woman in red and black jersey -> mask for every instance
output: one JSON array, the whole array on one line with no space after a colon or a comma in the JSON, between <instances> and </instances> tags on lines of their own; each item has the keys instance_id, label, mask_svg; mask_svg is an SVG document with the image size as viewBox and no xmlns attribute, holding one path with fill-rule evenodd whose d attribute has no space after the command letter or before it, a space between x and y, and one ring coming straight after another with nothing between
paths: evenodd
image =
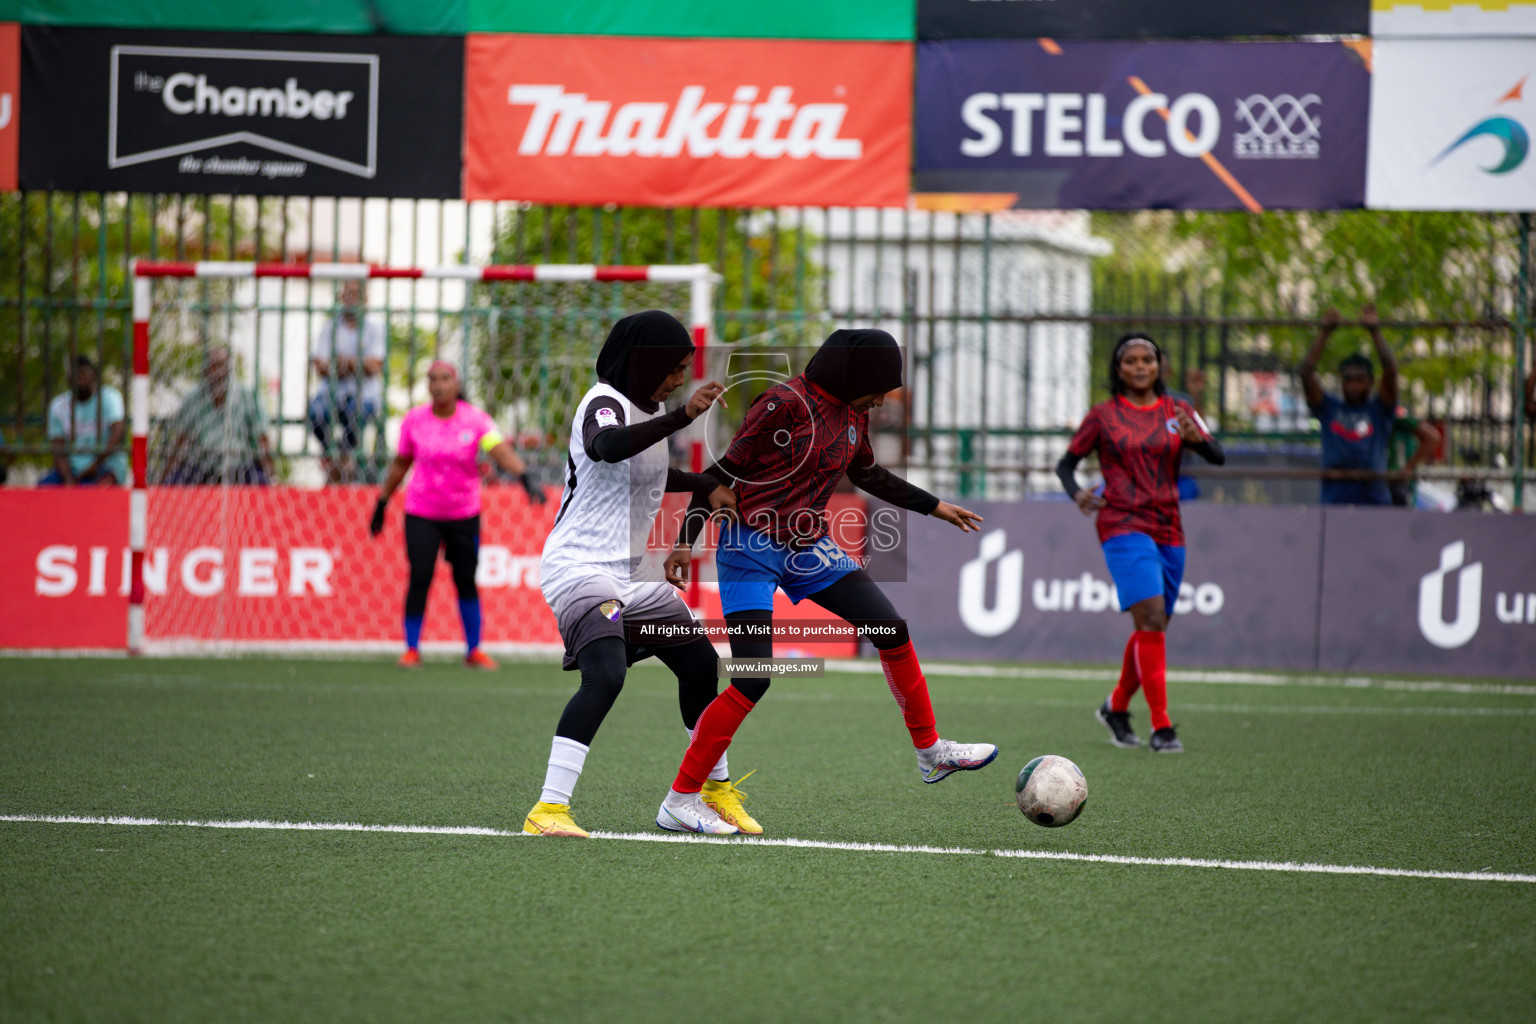
<instances>
[{"instance_id":1,"label":"woman in red and black jersey","mask_svg":"<svg viewBox=\"0 0 1536 1024\"><path fill-rule=\"evenodd\" d=\"M1183 579L1185 551L1178 492L1179 461L1186 447L1217 466L1225 461L1224 452L1191 406L1170 396L1160 377L1160 349L1148 335L1133 332L1120 338L1112 354L1110 368L1111 399L1090 409L1056 469L1065 489L1086 515L1097 515L1097 529L1122 610L1131 612L1135 629L1125 649L1119 684L1095 713L1119 747L1135 747L1140 742L1129 722L1129 701L1139 687L1145 693L1153 728L1149 746L1156 753L1184 752L1167 712L1165 634ZM1104 481L1103 495L1078 486L1074 468L1088 454L1097 452Z\"/></svg>"}]
</instances>

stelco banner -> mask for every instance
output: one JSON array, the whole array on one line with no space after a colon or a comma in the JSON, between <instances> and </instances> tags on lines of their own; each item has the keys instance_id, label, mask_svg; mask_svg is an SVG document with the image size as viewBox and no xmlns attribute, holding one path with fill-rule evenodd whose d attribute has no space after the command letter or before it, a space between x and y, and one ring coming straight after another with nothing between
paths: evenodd
<instances>
[{"instance_id":1,"label":"stelco banner","mask_svg":"<svg viewBox=\"0 0 1536 1024\"><path fill-rule=\"evenodd\" d=\"M1366 33L1370 13L1370 0L1184 0L1154 3L1141 0L917 0L919 39L978 38L1179 38L1270 35L1345 35Z\"/></svg>"},{"instance_id":2,"label":"stelco banner","mask_svg":"<svg viewBox=\"0 0 1536 1024\"><path fill-rule=\"evenodd\" d=\"M915 180L917 192L1013 194L1017 208L1141 209L1145 208L1244 209L1357 207L1364 200L1369 72L1358 51L1341 43L1140 43L973 40L918 43Z\"/></svg>"},{"instance_id":3,"label":"stelco banner","mask_svg":"<svg viewBox=\"0 0 1536 1024\"><path fill-rule=\"evenodd\" d=\"M1185 580L1168 634L1171 667L1249 667L1258 669L1430 673L1475 677L1531 678L1536 651L1536 517L1424 513L1393 509L1190 505L1184 511L1188 550ZM1122 613L1091 522L1068 503L983 504L975 509L986 518L980 537L938 529L908 538L909 583L888 585L888 593L909 621L917 648L929 658L1115 662L1131 627Z\"/></svg>"},{"instance_id":4,"label":"stelco banner","mask_svg":"<svg viewBox=\"0 0 1536 1024\"><path fill-rule=\"evenodd\" d=\"M1369 206L1390 209L1536 211L1536 159L1531 156L1531 138L1536 129L1536 38L1440 40L1389 39L1375 45L1375 80L1371 102L1370 151L1366 198Z\"/></svg>"},{"instance_id":5,"label":"stelco banner","mask_svg":"<svg viewBox=\"0 0 1536 1024\"><path fill-rule=\"evenodd\" d=\"M18 140L20 66L20 27L14 23L0 23L0 191L11 191L18 187L17 147Z\"/></svg>"},{"instance_id":6,"label":"stelco banner","mask_svg":"<svg viewBox=\"0 0 1536 1024\"><path fill-rule=\"evenodd\" d=\"M451 198L458 196L461 140L462 43L457 38L298 36L27 28L23 32L23 88L30 101L21 139L21 182L28 189L59 189Z\"/></svg>"},{"instance_id":7,"label":"stelco banner","mask_svg":"<svg viewBox=\"0 0 1536 1024\"><path fill-rule=\"evenodd\" d=\"M465 199L518 199L543 203L675 206L816 205L896 206L907 201L912 46L904 43L757 40L647 40L519 35L471 35L467 40Z\"/></svg>"}]
</instances>

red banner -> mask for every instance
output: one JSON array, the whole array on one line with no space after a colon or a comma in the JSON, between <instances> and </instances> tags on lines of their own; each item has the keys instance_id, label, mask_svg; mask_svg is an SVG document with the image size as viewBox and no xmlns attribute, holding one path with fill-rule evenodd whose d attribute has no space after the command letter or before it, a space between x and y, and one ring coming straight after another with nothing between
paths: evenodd
<instances>
[{"instance_id":1,"label":"red banner","mask_svg":"<svg viewBox=\"0 0 1536 1024\"><path fill-rule=\"evenodd\" d=\"M20 62L20 26L13 23L0 23L0 191L15 191L18 186L18 137Z\"/></svg>"},{"instance_id":2,"label":"red banner","mask_svg":"<svg viewBox=\"0 0 1536 1024\"><path fill-rule=\"evenodd\" d=\"M908 191L913 50L908 43L827 41L647 39L470 34L466 51L465 197L554 203L671 206L828 205L895 206L904 205Z\"/></svg>"},{"instance_id":3,"label":"red banner","mask_svg":"<svg viewBox=\"0 0 1536 1024\"><path fill-rule=\"evenodd\" d=\"M151 488L145 566L145 635L150 646L184 643L347 645L400 642L402 607L408 575L399 502L394 503L384 532L375 540L366 531L376 494L372 488L186 488ZM0 490L0 532L9 542L0 549L0 648L123 648L126 643L128 494L120 488ZM484 491L478 585L482 603L486 643L559 646L556 624L539 590L539 556L559 504L557 489L544 506L531 506L521 488L493 487ZM455 644L463 641L450 569L441 561L428 600L423 641ZM808 602L795 608L779 593L775 611L784 620L828 617ZM793 645L815 655L848 656L856 651L853 643ZM720 619L719 594L706 587L701 615ZM658 527L657 536L675 536L681 500ZM855 552L863 537L861 529L843 533L845 545ZM839 496L832 507L863 506L857 498Z\"/></svg>"}]
</instances>

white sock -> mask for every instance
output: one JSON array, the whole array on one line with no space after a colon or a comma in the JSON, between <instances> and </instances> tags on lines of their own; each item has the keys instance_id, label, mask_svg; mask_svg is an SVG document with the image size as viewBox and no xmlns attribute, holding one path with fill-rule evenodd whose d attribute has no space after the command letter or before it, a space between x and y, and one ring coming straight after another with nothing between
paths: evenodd
<instances>
[{"instance_id":1,"label":"white sock","mask_svg":"<svg viewBox=\"0 0 1536 1024\"><path fill-rule=\"evenodd\" d=\"M590 748L586 745L557 735L553 740L543 789L540 802L567 805L571 803L572 793L583 769L586 756Z\"/></svg>"},{"instance_id":2,"label":"white sock","mask_svg":"<svg viewBox=\"0 0 1536 1024\"><path fill-rule=\"evenodd\" d=\"M937 757L943 741L941 740L926 748L921 748L917 750L917 755L922 761L931 762Z\"/></svg>"},{"instance_id":3,"label":"white sock","mask_svg":"<svg viewBox=\"0 0 1536 1024\"><path fill-rule=\"evenodd\" d=\"M698 797L698 793L680 793L675 790L670 789L664 801L663 806L674 809L679 809L683 807L692 799Z\"/></svg>"},{"instance_id":4,"label":"white sock","mask_svg":"<svg viewBox=\"0 0 1536 1024\"><path fill-rule=\"evenodd\" d=\"M721 754L717 763L708 775L708 780L719 781L726 781L730 778L728 766L728 749ZM686 730L691 744L697 728Z\"/></svg>"}]
</instances>

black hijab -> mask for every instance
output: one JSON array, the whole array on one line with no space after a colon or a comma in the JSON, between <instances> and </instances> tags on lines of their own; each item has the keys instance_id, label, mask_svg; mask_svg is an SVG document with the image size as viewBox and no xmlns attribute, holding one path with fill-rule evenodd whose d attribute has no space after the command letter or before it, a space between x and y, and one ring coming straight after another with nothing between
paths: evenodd
<instances>
[{"instance_id":1,"label":"black hijab","mask_svg":"<svg viewBox=\"0 0 1536 1024\"><path fill-rule=\"evenodd\" d=\"M623 317L614 324L597 357L596 370L600 379L619 390L636 406L648 412L655 411L654 393L679 362L693 354L695 347L688 330L671 314L657 310L649 310Z\"/></svg>"},{"instance_id":2,"label":"black hijab","mask_svg":"<svg viewBox=\"0 0 1536 1024\"><path fill-rule=\"evenodd\" d=\"M849 403L864 395L887 392L900 388L903 380L903 357L895 339L886 331L875 329L842 329L834 332L821 346L807 365L804 376L839 401Z\"/></svg>"}]
</instances>

